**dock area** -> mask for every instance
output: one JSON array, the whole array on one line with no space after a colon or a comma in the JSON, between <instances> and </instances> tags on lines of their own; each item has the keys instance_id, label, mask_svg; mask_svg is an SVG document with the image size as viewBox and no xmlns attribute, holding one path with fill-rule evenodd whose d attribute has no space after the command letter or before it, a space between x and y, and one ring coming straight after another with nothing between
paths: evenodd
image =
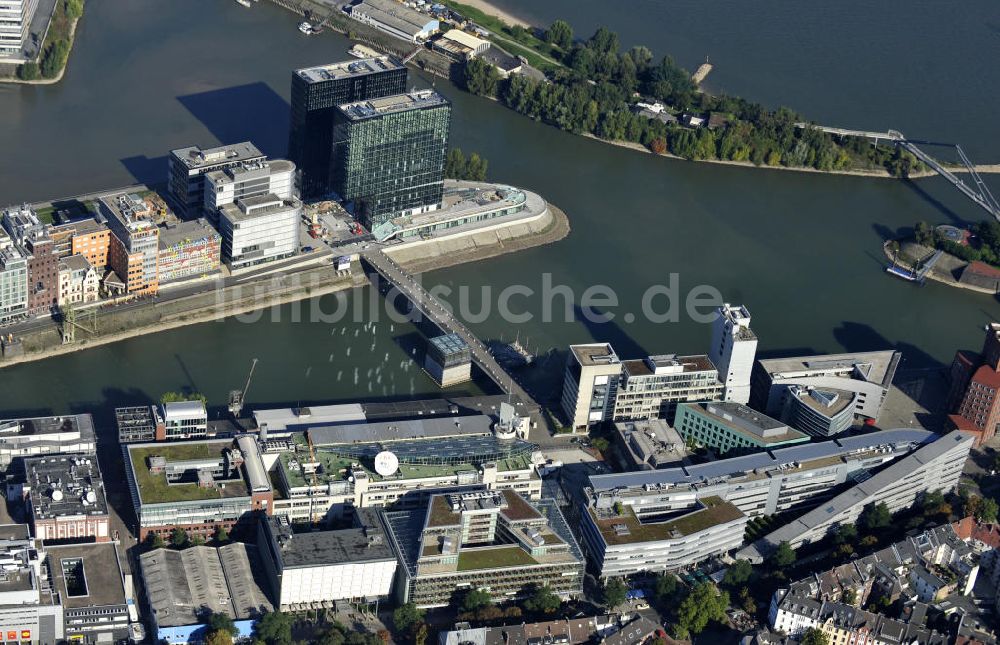
<instances>
[{"instance_id":1,"label":"dock area","mask_svg":"<svg viewBox=\"0 0 1000 645\"><path fill-rule=\"evenodd\" d=\"M699 87L701 84L713 69L713 65L707 62L700 65L690 79Z\"/></svg>"}]
</instances>

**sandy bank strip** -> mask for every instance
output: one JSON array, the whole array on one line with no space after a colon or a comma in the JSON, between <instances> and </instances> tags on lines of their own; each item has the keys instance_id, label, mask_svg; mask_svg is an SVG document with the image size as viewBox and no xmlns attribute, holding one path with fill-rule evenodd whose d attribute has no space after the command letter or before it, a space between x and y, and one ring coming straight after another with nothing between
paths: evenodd
<instances>
[{"instance_id":1,"label":"sandy bank strip","mask_svg":"<svg viewBox=\"0 0 1000 645\"><path fill-rule=\"evenodd\" d=\"M457 0L462 4L469 6L496 17L510 25L517 25L530 29L533 25L523 20L514 16L508 12L497 7L485 0Z\"/></svg>"},{"instance_id":2,"label":"sandy bank strip","mask_svg":"<svg viewBox=\"0 0 1000 645\"><path fill-rule=\"evenodd\" d=\"M961 283L949 276L944 276L938 273L936 268L932 268L925 276L925 278L952 287L989 295L992 296L996 295L994 291L987 288ZM894 258L892 253L888 247L892 241L900 242L900 240L889 240L883 243L883 252L886 258L891 262ZM905 262L896 259L896 265L906 270L913 272L914 267Z\"/></svg>"},{"instance_id":3,"label":"sandy bank strip","mask_svg":"<svg viewBox=\"0 0 1000 645\"><path fill-rule=\"evenodd\" d=\"M669 153L664 153L656 156L682 161L732 166L748 168L808 173L889 179L901 179L883 170L836 170L826 171L805 167L793 167L762 165L757 165L750 162L712 159L698 160L691 160ZM632 142L607 140L585 132L582 136L604 143L649 154L655 154L645 146ZM975 166L976 171L983 174L1000 173L1000 164L985 164ZM908 179L915 179L938 176L936 172L930 170L919 173L911 174ZM965 173L966 169L950 168L952 173Z\"/></svg>"}]
</instances>

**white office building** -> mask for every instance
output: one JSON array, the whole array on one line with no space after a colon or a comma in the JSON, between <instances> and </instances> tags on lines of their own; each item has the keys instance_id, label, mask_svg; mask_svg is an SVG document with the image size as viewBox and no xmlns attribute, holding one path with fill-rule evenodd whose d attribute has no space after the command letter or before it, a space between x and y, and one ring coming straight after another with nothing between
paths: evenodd
<instances>
[{"instance_id":1,"label":"white office building","mask_svg":"<svg viewBox=\"0 0 1000 645\"><path fill-rule=\"evenodd\" d=\"M239 269L290 257L297 253L299 245L299 225L303 210L302 203L296 198L282 198L273 194L243 198L234 203L225 205L219 209L219 228L223 238L222 247L223 257L232 269Z\"/></svg>"},{"instance_id":2,"label":"white office building","mask_svg":"<svg viewBox=\"0 0 1000 645\"><path fill-rule=\"evenodd\" d=\"M708 356L718 370L719 378L724 387L723 401L747 404L750 397L750 382L758 341L756 336L750 329L751 314L745 306L725 304L718 309L718 318L713 322L711 348Z\"/></svg>"},{"instance_id":3,"label":"white office building","mask_svg":"<svg viewBox=\"0 0 1000 645\"><path fill-rule=\"evenodd\" d=\"M27 258L10 242L10 238L0 229L0 325L13 321L28 314L28 267ZM5 247L4 242L8 243Z\"/></svg>"},{"instance_id":4,"label":"white office building","mask_svg":"<svg viewBox=\"0 0 1000 645\"><path fill-rule=\"evenodd\" d=\"M822 538L830 531L841 524L855 522L867 505L883 503L894 513L910 506L926 491L950 492L957 485L974 440L974 435L954 431L916 449L913 453L866 478L855 478L859 483L793 521L780 527L741 551L738 556L759 563L783 541L795 548Z\"/></svg>"},{"instance_id":5,"label":"white office building","mask_svg":"<svg viewBox=\"0 0 1000 645\"><path fill-rule=\"evenodd\" d=\"M359 508L355 513L356 528L294 533L285 518L262 517L258 530L258 545L262 558L265 572L281 611L292 611L309 607L314 603L333 601L370 601L387 598L390 594L397 567L397 560L387 541L380 520L374 512Z\"/></svg>"},{"instance_id":6,"label":"white office building","mask_svg":"<svg viewBox=\"0 0 1000 645\"><path fill-rule=\"evenodd\" d=\"M24 62L23 50L24 43L29 34L31 24L38 0L4 0L0 5L0 62Z\"/></svg>"},{"instance_id":7,"label":"white office building","mask_svg":"<svg viewBox=\"0 0 1000 645\"><path fill-rule=\"evenodd\" d=\"M611 419L614 408L615 393L622 368L621 362L610 344L604 343L570 345L566 367L562 395L562 406L573 430L586 432L590 425Z\"/></svg>"},{"instance_id":8,"label":"white office building","mask_svg":"<svg viewBox=\"0 0 1000 645\"><path fill-rule=\"evenodd\" d=\"M214 219L219 208L245 198L271 194L283 199L298 197L295 179L296 165L288 160L255 160L206 173L204 177L204 211Z\"/></svg>"},{"instance_id":9,"label":"white office building","mask_svg":"<svg viewBox=\"0 0 1000 645\"><path fill-rule=\"evenodd\" d=\"M181 439L200 438L207 436L208 414L204 403L199 400L191 400L166 403L162 405L162 416L164 427L165 440Z\"/></svg>"},{"instance_id":10,"label":"white office building","mask_svg":"<svg viewBox=\"0 0 1000 645\"><path fill-rule=\"evenodd\" d=\"M211 172L250 163L266 161L266 156L249 141L207 149L193 146L172 150L168 158L168 193L176 210L190 218L199 216L205 200L205 176Z\"/></svg>"}]
</instances>

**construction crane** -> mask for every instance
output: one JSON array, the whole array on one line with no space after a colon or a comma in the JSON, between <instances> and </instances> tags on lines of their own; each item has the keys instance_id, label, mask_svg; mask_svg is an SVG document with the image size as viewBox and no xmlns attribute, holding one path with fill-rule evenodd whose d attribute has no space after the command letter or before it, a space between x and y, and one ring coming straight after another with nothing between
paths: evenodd
<instances>
[{"instance_id":1,"label":"construction crane","mask_svg":"<svg viewBox=\"0 0 1000 645\"><path fill-rule=\"evenodd\" d=\"M313 512L313 497L315 493L315 490L318 485L316 474L318 467L318 462L316 461L313 443L311 438L311 434L307 429L306 434L310 457L310 461L312 465L311 478L311 485L309 493L309 519L311 527L316 523Z\"/></svg>"},{"instance_id":2,"label":"construction crane","mask_svg":"<svg viewBox=\"0 0 1000 645\"><path fill-rule=\"evenodd\" d=\"M228 407L229 411L234 417L238 417L242 410L245 400L258 359L253 358L245 386L243 390L234 390L229 393L229 403Z\"/></svg>"}]
</instances>

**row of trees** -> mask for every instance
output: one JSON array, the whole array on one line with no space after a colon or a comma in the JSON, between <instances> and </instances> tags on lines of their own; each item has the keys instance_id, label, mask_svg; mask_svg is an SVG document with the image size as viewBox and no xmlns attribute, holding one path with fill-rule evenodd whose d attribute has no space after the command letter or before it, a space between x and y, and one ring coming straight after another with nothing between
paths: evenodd
<instances>
[{"instance_id":1,"label":"row of trees","mask_svg":"<svg viewBox=\"0 0 1000 645\"><path fill-rule=\"evenodd\" d=\"M820 130L795 126L805 119L785 107L773 111L736 96L701 94L688 73L667 56L656 62L650 49L640 46L621 52L617 34L600 27L590 39L572 44L572 29L563 21L556 21L545 33L546 40L565 51L562 61L567 67L552 73L551 82L534 80L518 74L502 81L491 64L476 58L465 67L465 86L471 93L497 98L506 106L526 116L577 134L593 134L606 140L621 140L640 144L659 154L668 153L694 160L732 160L777 166L808 167L826 171L881 167L901 177L919 168L919 162L908 153L896 148L871 146L868 142L850 137L841 142ZM636 114L630 107L637 93L663 102L674 112L716 113L724 117L721 127L693 129Z\"/></svg>"},{"instance_id":2,"label":"row of trees","mask_svg":"<svg viewBox=\"0 0 1000 645\"><path fill-rule=\"evenodd\" d=\"M173 548L181 550L193 546L200 546L205 544L205 539L200 535L196 534L192 536L187 533L183 528L175 527L171 533L169 544ZM150 533L145 541L147 548L151 549L166 548L167 543L162 537L155 533ZM217 544L223 544L229 541L229 534L224 526L219 526L216 531L213 537L213 541Z\"/></svg>"},{"instance_id":3,"label":"row of trees","mask_svg":"<svg viewBox=\"0 0 1000 645\"><path fill-rule=\"evenodd\" d=\"M475 181L486 181L488 161L480 156L477 152L473 152L467 159L461 148L451 148L447 156L444 171L444 176L453 179Z\"/></svg>"},{"instance_id":4,"label":"row of trees","mask_svg":"<svg viewBox=\"0 0 1000 645\"><path fill-rule=\"evenodd\" d=\"M24 80L36 80L40 78L54 79L65 66L71 49L70 38L70 31L72 22L80 18L83 12L84 0L61 0L57 4L52 18L47 37L43 45L39 58L40 62L30 61L18 66L18 77Z\"/></svg>"}]
</instances>

